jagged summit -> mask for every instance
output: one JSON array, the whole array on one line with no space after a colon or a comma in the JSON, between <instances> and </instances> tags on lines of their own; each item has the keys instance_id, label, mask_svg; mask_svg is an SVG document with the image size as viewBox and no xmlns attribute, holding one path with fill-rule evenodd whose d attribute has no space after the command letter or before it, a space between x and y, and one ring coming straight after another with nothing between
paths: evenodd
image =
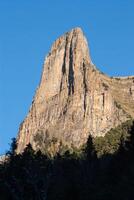
<instances>
[{"instance_id":1,"label":"jagged summit","mask_svg":"<svg viewBox=\"0 0 134 200\"><path fill-rule=\"evenodd\" d=\"M71 30L71 31L66 33L58 39L56 40L52 46L51 50L46 59L44 64L44 68L42 76L42 79L40 87L42 88L42 82L44 88L44 81L46 86L45 87L42 92L43 98L47 99L52 96L58 93L65 88L68 88L68 93L72 93L73 92L74 82L75 77L74 76L74 71L78 72L78 68L85 64L86 67L90 65L92 65L91 59L89 55L88 43L81 29L80 28L76 28Z\"/></svg>"},{"instance_id":2,"label":"jagged summit","mask_svg":"<svg viewBox=\"0 0 134 200\"><path fill-rule=\"evenodd\" d=\"M112 78L108 77L97 70L92 63L90 55L87 41L81 29L79 28L75 28L65 34L55 41L44 63L41 81L36 93L30 110L26 118L20 127L17 141L18 145L17 151L18 153L22 152L28 143L31 143L34 149L43 149L42 144L44 144L46 148L54 153L60 150L63 146L67 146L69 148L77 147L78 148L86 142L89 134L95 137L98 136L104 136L109 130L134 116L134 81L133 77L125 80ZM54 138L55 140L54 144L51 142ZM46 146L48 142L50 146ZM37 142L41 140L41 143Z\"/></svg>"}]
</instances>

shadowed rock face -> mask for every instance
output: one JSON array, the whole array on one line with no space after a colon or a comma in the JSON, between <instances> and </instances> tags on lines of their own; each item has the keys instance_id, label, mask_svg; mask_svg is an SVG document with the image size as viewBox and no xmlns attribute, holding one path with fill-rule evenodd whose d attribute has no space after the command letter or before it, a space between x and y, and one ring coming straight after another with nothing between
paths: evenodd
<instances>
[{"instance_id":1,"label":"shadowed rock face","mask_svg":"<svg viewBox=\"0 0 134 200\"><path fill-rule=\"evenodd\" d=\"M99 136L103 136L112 128L131 118L134 118L134 77L116 78L111 78L103 74L95 68L91 60L88 47L87 41L80 28L75 28L55 41L50 52L46 58L43 69L41 81L36 93L29 112L26 118L20 127L17 141L18 145L17 152L21 153L29 142L31 143L34 149L40 148L36 143L34 139L40 132L43 136L43 140L44 144L47 138L51 139L56 137L58 141L55 146L54 152L59 150L61 143L69 147L73 146L78 148L86 142L90 133L94 137Z\"/></svg>"}]
</instances>

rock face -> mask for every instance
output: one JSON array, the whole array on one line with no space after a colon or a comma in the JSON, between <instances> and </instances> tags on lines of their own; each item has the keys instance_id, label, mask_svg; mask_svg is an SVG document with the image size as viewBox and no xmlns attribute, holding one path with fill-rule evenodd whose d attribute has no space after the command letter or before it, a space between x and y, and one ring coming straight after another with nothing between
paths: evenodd
<instances>
[{"instance_id":1,"label":"rock face","mask_svg":"<svg viewBox=\"0 0 134 200\"><path fill-rule=\"evenodd\" d=\"M55 41L50 52L46 58L43 69L41 81L36 93L29 112L26 118L20 127L17 141L18 145L17 152L21 153L29 142L30 142L35 150L40 148L35 139L38 135L42 134L42 141L45 143L49 137L50 142L54 138L56 139L54 151L59 151L60 145L65 145L69 147L74 147L78 148L86 142L89 135L95 136L103 136L112 128L131 118L134 118L134 76L121 78L111 78L99 72L93 64L90 57L87 41L81 29L79 28L75 28Z\"/></svg>"}]
</instances>

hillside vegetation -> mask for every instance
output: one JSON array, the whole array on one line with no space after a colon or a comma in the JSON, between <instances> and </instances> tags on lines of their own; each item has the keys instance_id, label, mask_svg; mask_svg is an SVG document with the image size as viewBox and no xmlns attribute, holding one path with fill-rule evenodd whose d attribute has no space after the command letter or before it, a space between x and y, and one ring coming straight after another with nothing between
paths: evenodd
<instances>
[{"instance_id":1,"label":"hillside vegetation","mask_svg":"<svg viewBox=\"0 0 134 200\"><path fill-rule=\"evenodd\" d=\"M62 155L58 154L52 158L47 155L42 154L41 151L35 152L29 144L22 155L16 155L16 141L13 140L10 151L7 153L9 157L7 162L0 165L0 199L3 200L75 200L108 200L132 200L134 196L134 161L133 157L134 153L134 122L130 120L107 133L105 137L101 137L93 139L90 136L87 143L79 153L66 150Z\"/></svg>"}]
</instances>

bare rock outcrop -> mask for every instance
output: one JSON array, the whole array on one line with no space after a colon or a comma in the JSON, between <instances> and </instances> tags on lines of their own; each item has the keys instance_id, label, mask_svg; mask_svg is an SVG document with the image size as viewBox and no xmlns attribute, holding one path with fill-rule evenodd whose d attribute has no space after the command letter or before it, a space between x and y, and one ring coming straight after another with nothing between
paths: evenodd
<instances>
[{"instance_id":1,"label":"bare rock outcrop","mask_svg":"<svg viewBox=\"0 0 134 200\"><path fill-rule=\"evenodd\" d=\"M96 69L91 60L89 51L87 41L81 29L80 28L76 28L62 36L54 42L52 48L45 61L40 84L37 90L28 114L23 123L21 124L17 140L18 145L17 152L21 153L29 142L30 142L35 150L41 148L36 142L35 137L42 133L42 142L46 142L48 140L56 139L55 145L53 150L54 152L58 151L62 144L69 147L74 147L78 148L86 142L89 135L95 136L104 136L111 128L115 127L129 119L134 117L134 77L119 78L111 78L105 75Z\"/></svg>"}]
</instances>

